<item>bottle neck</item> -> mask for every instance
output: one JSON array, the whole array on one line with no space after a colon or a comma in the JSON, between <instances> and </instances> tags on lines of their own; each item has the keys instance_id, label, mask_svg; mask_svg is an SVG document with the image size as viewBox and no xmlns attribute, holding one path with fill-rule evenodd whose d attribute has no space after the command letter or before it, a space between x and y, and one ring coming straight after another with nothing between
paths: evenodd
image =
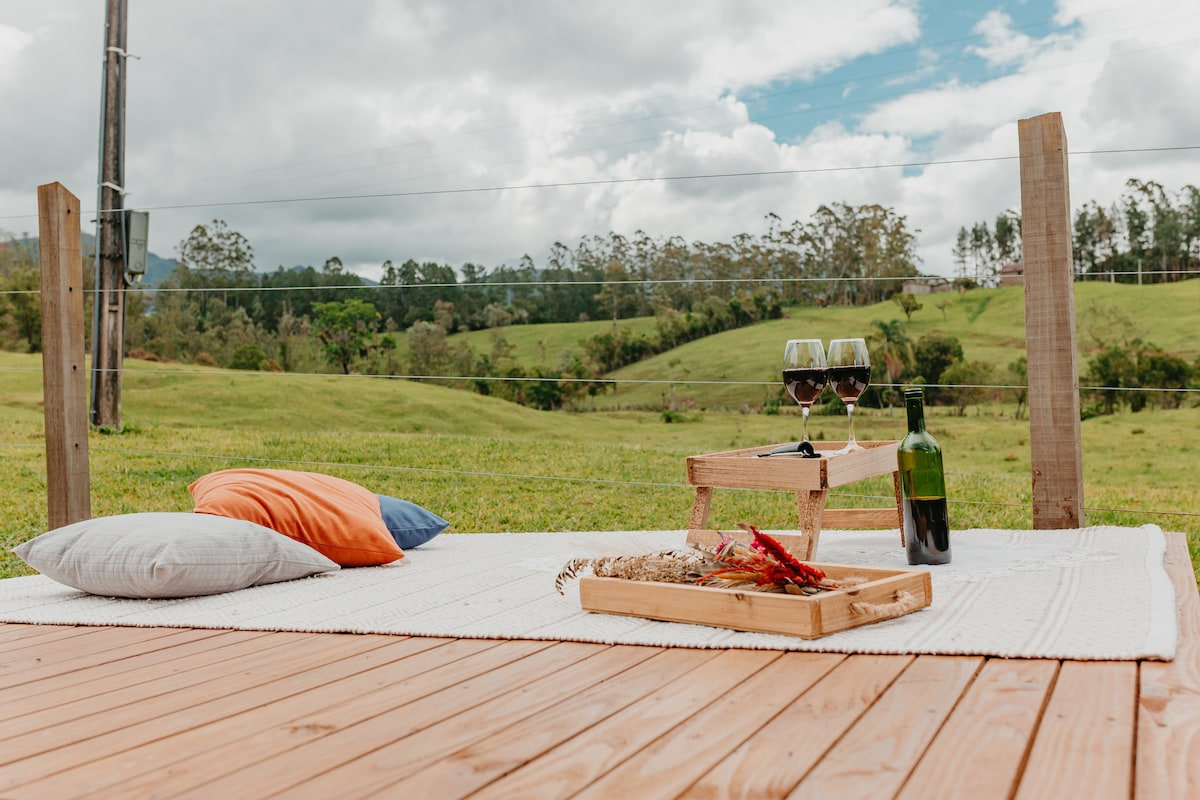
<instances>
[{"instance_id":1,"label":"bottle neck","mask_svg":"<svg viewBox=\"0 0 1200 800\"><path fill-rule=\"evenodd\" d=\"M922 434L925 430L925 425L923 407L923 400L919 397L906 398L906 407L908 426L909 431Z\"/></svg>"}]
</instances>

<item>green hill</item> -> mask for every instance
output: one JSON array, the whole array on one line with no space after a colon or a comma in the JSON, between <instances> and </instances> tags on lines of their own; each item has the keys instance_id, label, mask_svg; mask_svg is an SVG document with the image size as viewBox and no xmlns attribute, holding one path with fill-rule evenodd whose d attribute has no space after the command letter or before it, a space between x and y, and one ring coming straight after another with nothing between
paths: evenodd
<instances>
[{"instance_id":1,"label":"green hill","mask_svg":"<svg viewBox=\"0 0 1200 800\"><path fill-rule=\"evenodd\" d=\"M888 302L866 307L790 308L784 318L707 337L622 369L609 376L617 379L668 382L645 385L622 385L615 393L596 400L599 408L661 408L670 395L686 407L737 409L747 404L755 406L778 394L777 386L722 385L718 382L767 382L777 385L783 345L788 338L819 338L828 343L829 339L869 335L873 322L905 319L898 305ZM1133 323L1135 335L1193 363L1200 352L1200 341L1194 332L1200 321L1200 279L1185 282L1141 287L1100 283L1076 283L1076 315L1081 373L1085 371L1097 328L1106 331L1112 317L1103 310L1116 309ZM933 332L954 336L962 343L965 359L984 361L1001 370L1025 353L1024 296L1020 287L922 296L923 306L904 327L911 340ZM944 314L937 304L947 302Z\"/></svg>"},{"instance_id":2,"label":"green hill","mask_svg":"<svg viewBox=\"0 0 1200 800\"><path fill-rule=\"evenodd\" d=\"M754 413L689 412L668 425L659 412L612 411L582 414L534 411L493 398L398 379L222 371L128 360L124 380L122 433L90 433L92 514L191 509L187 485L205 472L236 466L266 466L327 472L424 505L448 518L457 532L685 528L694 492L684 481L687 455L798 439L801 420L793 407L776 416ZM1154 410L1089 419L1083 423L1084 499L1088 524L1150 524L1190 532L1194 556L1200 556L1200 409L1193 400L1177 411ZM1029 426L1003 405L974 407L962 418L941 407L930 409L929 426L945 448L953 527L1031 527ZM45 475L40 356L0 352L0 575L26 572L6 549L45 529ZM870 308L794 310L789 318L711 337L621 371L653 378L684 373L707 380L774 380L783 339L801 335L834 336L864 331L872 319L893 319L900 310L887 304ZM930 302L913 318L910 335L939 328L960 337L968 356L1006 363L1021 351L1021 291L994 290L953 297L944 321ZM1197 351L1191 332L1200 303L1200 281L1162 287L1079 286L1079 304L1113 303L1144 327L1143 337L1193 361ZM795 497L786 492L718 491L711 524L724 528L746 520L769 529L795 527ZM861 439L896 439L903 435L903 415L865 408L855 424ZM890 505L891 479L877 479L835 492L834 506ZM733 408L757 403L766 387L731 385L699 388ZM813 438L831 440L844 437L845 416L815 417ZM659 402L663 385L621 388L617 401L636 390Z\"/></svg>"}]
</instances>

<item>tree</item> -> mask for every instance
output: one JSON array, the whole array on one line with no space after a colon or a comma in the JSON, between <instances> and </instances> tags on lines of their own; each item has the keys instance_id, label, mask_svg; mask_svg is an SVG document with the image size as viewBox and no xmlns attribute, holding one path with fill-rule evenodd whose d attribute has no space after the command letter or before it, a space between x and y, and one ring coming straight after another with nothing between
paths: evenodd
<instances>
[{"instance_id":1,"label":"tree","mask_svg":"<svg viewBox=\"0 0 1200 800\"><path fill-rule=\"evenodd\" d=\"M236 348L233 353L229 366L231 369L246 370L264 370L268 368L269 359L265 352L258 346L253 344L243 344Z\"/></svg>"},{"instance_id":2,"label":"tree","mask_svg":"<svg viewBox=\"0 0 1200 800\"><path fill-rule=\"evenodd\" d=\"M1022 256L1021 229L1021 215L1017 212L1010 210L999 215L995 220L993 237L995 244L995 255L997 267L1002 267L1006 264L1021 260Z\"/></svg>"},{"instance_id":3,"label":"tree","mask_svg":"<svg viewBox=\"0 0 1200 800\"><path fill-rule=\"evenodd\" d=\"M1012 388L1010 389L1017 404L1016 410L1014 415L1016 419L1023 419L1023 409L1027 401L1028 391L1028 378L1027 357L1023 355L1009 364L1007 368L1007 380Z\"/></svg>"},{"instance_id":4,"label":"tree","mask_svg":"<svg viewBox=\"0 0 1200 800\"><path fill-rule=\"evenodd\" d=\"M899 320L887 322L877 320L873 322L875 329L867 338L872 354L872 363L877 364L882 363L888 388L879 392L885 400L891 408L894 399L898 399L900 393L892 385L897 383L913 360L913 347L912 342L905 332Z\"/></svg>"},{"instance_id":5,"label":"tree","mask_svg":"<svg viewBox=\"0 0 1200 800\"><path fill-rule=\"evenodd\" d=\"M926 392L927 396L935 399L944 395L935 385L948 382L944 379L943 373L953 362L962 360L963 352L961 344L956 337L934 332L921 337L914 347L913 355L914 360L912 373L921 378L921 382L932 386Z\"/></svg>"},{"instance_id":6,"label":"tree","mask_svg":"<svg viewBox=\"0 0 1200 800\"><path fill-rule=\"evenodd\" d=\"M961 279L967 279L967 264L970 251L970 235L966 227L960 227L956 235L955 243L952 249L952 255L953 261L956 266L956 276Z\"/></svg>"},{"instance_id":7,"label":"tree","mask_svg":"<svg viewBox=\"0 0 1200 800\"><path fill-rule=\"evenodd\" d=\"M372 303L357 299L314 304L314 331L322 346L322 354L330 364L340 367L344 374L350 374L350 368L355 359L365 356L369 350L380 315Z\"/></svg>"},{"instance_id":8,"label":"tree","mask_svg":"<svg viewBox=\"0 0 1200 800\"><path fill-rule=\"evenodd\" d=\"M606 265L604 271L604 284L594 298L607 311L615 327L618 319L636 307L636 300L628 285L631 278L626 268L622 262L613 260Z\"/></svg>"},{"instance_id":9,"label":"tree","mask_svg":"<svg viewBox=\"0 0 1200 800\"><path fill-rule=\"evenodd\" d=\"M220 280L235 276L243 276L254 271L253 248L243 235L229 229L224 221L215 219L208 225L196 225L189 235L178 247L178 263L193 272L204 275L221 285Z\"/></svg>"},{"instance_id":10,"label":"tree","mask_svg":"<svg viewBox=\"0 0 1200 800\"><path fill-rule=\"evenodd\" d=\"M899 305L906 317L906 321L911 321L912 314L923 307L919 300L911 292L903 292L892 296L893 300Z\"/></svg>"},{"instance_id":11,"label":"tree","mask_svg":"<svg viewBox=\"0 0 1200 800\"><path fill-rule=\"evenodd\" d=\"M5 290L0 296L0 331L7 346L18 346L23 339L29 352L40 352L42 325L40 297L40 269L28 236L23 241L10 236L8 242L0 242L0 289ZM90 275L89 270L84 269L84 276Z\"/></svg>"},{"instance_id":12,"label":"tree","mask_svg":"<svg viewBox=\"0 0 1200 800\"><path fill-rule=\"evenodd\" d=\"M440 376L444 371L449 356L445 328L432 322L417 321L406 331L409 348L409 369L411 374L419 376Z\"/></svg>"},{"instance_id":13,"label":"tree","mask_svg":"<svg viewBox=\"0 0 1200 800\"><path fill-rule=\"evenodd\" d=\"M968 362L960 359L952 363L942 373L940 381L951 385L943 392L950 397L958 416L964 416L968 405L979 402L985 398L987 393L986 385L992 381L993 367L986 362L978 361Z\"/></svg>"}]
</instances>

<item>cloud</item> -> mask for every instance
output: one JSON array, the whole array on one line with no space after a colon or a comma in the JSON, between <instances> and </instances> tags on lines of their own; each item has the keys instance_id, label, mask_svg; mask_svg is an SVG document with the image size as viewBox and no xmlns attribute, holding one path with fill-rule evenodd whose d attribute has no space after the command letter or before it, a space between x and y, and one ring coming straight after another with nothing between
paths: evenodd
<instances>
[{"instance_id":1,"label":"cloud","mask_svg":"<svg viewBox=\"0 0 1200 800\"><path fill-rule=\"evenodd\" d=\"M1014 29L1012 17L1002 11L993 10L986 13L982 19L972 28L972 33L982 36L984 44L967 46L966 52L980 57L993 67L1007 67L1029 61L1041 53L1067 41L1067 37L1056 35L1035 39Z\"/></svg>"},{"instance_id":2,"label":"cloud","mask_svg":"<svg viewBox=\"0 0 1200 800\"><path fill-rule=\"evenodd\" d=\"M979 16L971 55L989 67L985 78L930 85L938 54L922 43L916 4L907 0L842 0L838 3L705 0L588 4L551 1L426 3L378 0L345 6L312 0L159 0L130 7L128 72L126 178L131 206L151 209L151 250L169 256L194 225L218 217L252 241L261 268L321 263L331 255L371 276L385 259L413 258L492 266L610 230L711 241L761 229L765 214L804 219L822 202L882 203L922 230L919 247L927 270L947 272L954 230L1020 204L1015 161L905 169L856 167L1016 155L1016 119L1062 110L1073 150L1184 144L1200 139L1190 88L1200 80L1196 48L1177 44L1195 33L1195 14L1158 0L1125 9L1102 0L1059 0L1059 29L1039 38L1018 31L1001 11ZM0 15L0 105L22 113L0 115L0 138L7 156L0 174L0 229L36 228L34 188L59 179L91 206L95 191L102 17L100 5L6 0ZM878 103L861 80L843 109L806 111L814 127L782 138L746 108L764 93L802 89L855 60L900 46L920 48L909 81L914 90ZM1110 202L1132 174L1172 183L1200 182L1191 158L1146 154L1135 157L1080 157L1072 161L1072 197ZM630 179L746 172L781 173L708 180L636 181Z\"/></svg>"},{"instance_id":3,"label":"cloud","mask_svg":"<svg viewBox=\"0 0 1200 800\"><path fill-rule=\"evenodd\" d=\"M33 40L33 36L26 31L0 23L0 81L12 81L15 76L16 68L21 56L21 52L27 48Z\"/></svg>"}]
</instances>

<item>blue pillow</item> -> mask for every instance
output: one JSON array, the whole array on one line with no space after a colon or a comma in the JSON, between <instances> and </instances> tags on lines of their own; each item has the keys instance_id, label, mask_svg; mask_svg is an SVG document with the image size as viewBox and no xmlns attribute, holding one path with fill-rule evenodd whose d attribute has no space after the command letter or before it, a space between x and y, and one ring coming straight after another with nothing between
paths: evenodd
<instances>
[{"instance_id":1,"label":"blue pillow","mask_svg":"<svg viewBox=\"0 0 1200 800\"><path fill-rule=\"evenodd\" d=\"M379 498L381 514L385 525L400 548L407 549L416 547L430 540L447 527L449 522L437 515L411 502L380 494Z\"/></svg>"}]
</instances>

